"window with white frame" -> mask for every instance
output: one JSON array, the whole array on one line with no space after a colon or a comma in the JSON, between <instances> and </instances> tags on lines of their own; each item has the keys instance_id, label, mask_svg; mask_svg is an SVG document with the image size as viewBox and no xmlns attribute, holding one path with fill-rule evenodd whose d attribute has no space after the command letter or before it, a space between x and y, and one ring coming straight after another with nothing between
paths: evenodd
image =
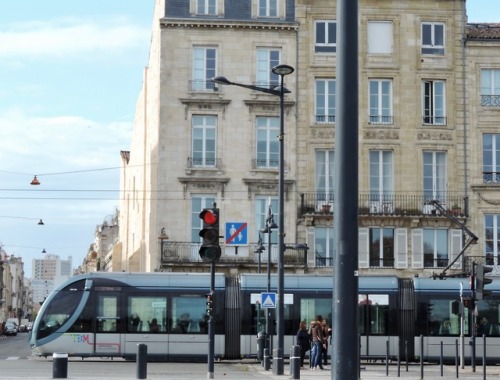
<instances>
[{"instance_id":1,"label":"window with white frame","mask_svg":"<svg viewBox=\"0 0 500 380\"><path fill-rule=\"evenodd\" d=\"M481 106L488 107L500 107L500 69L482 69L481 72L480 84L481 86Z\"/></svg>"},{"instance_id":2,"label":"window with white frame","mask_svg":"<svg viewBox=\"0 0 500 380\"><path fill-rule=\"evenodd\" d=\"M369 229L369 263L370 267L394 268L395 261L394 250L395 243L394 236L394 228L380 228L374 227Z\"/></svg>"},{"instance_id":3,"label":"window with white frame","mask_svg":"<svg viewBox=\"0 0 500 380\"><path fill-rule=\"evenodd\" d=\"M314 230L315 234L315 263L316 267L332 267L334 263L334 254L335 250L334 241L334 227L321 227L317 226Z\"/></svg>"},{"instance_id":4,"label":"window with white frame","mask_svg":"<svg viewBox=\"0 0 500 380\"><path fill-rule=\"evenodd\" d=\"M203 228L203 220L199 218L200 212L205 208L209 208L213 207L213 203L215 202L216 196L212 194L213 195L201 194L193 194L191 198L191 242L197 243L202 241L202 239L199 235L200 230Z\"/></svg>"},{"instance_id":5,"label":"window with white frame","mask_svg":"<svg viewBox=\"0 0 500 380\"><path fill-rule=\"evenodd\" d=\"M279 164L279 142L277 138L279 134L280 123L279 122L279 118L275 117L256 117L256 168L278 168Z\"/></svg>"},{"instance_id":6,"label":"window with white frame","mask_svg":"<svg viewBox=\"0 0 500 380\"><path fill-rule=\"evenodd\" d=\"M425 151L423 154L423 193L425 201L428 202L432 200L439 200L445 207L447 187L447 162L446 152L434 151Z\"/></svg>"},{"instance_id":7,"label":"window with white frame","mask_svg":"<svg viewBox=\"0 0 500 380\"><path fill-rule=\"evenodd\" d=\"M393 124L392 93L392 80L388 79L371 79L369 82L369 108L370 112L369 119L370 124Z\"/></svg>"},{"instance_id":8,"label":"window with white frame","mask_svg":"<svg viewBox=\"0 0 500 380\"><path fill-rule=\"evenodd\" d=\"M370 197L370 213L392 214L394 212L393 205L393 152L389 150L370 150L369 155Z\"/></svg>"},{"instance_id":9,"label":"window with white frame","mask_svg":"<svg viewBox=\"0 0 500 380\"><path fill-rule=\"evenodd\" d=\"M448 266L449 257L448 250L448 230L444 229L423 228L423 251L424 267L429 268L444 267Z\"/></svg>"},{"instance_id":10,"label":"window with white frame","mask_svg":"<svg viewBox=\"0 0 500 380\"><path fill-rule=\"evenodd\" d=\"M485 264L490 265L500 265L500 214L484 214L484 244Z\"/></svg>"},{"instance_id":11,"label":"window with white frame","mask_svg":"<svg viewBox=\"0 0 500 380\"><path fill-rule=\"evenodd\" d=\"M368 54L393 54L393 23L390 21L368 21L367 27L368 47Z\"/></svg>"},{"instance_id":12,"label":"window with white frame","mask_svg":"<svg viewBox=\"0 0 500 380\"><path fill-rule=\"evenodd\" d=\"M444 55L445 51L445 24L438 22L423 22L422 25L421 33L422 46L421 50L422 54Z\"/></svg>"},{"instance_id":13,"label":"window with white frame","mask_svg":"<svg viewBox=\"0 0 500 380\"><path fill-rule=\"evenodd\" d=\"M317 212L325 206L329 206L329 209L333 208L334 196L334 150L317 149L315 153L316 167L316 177L315 181Z\"/></svg>"},{"instance_id":14,"label":"window with white frame","mask_svg":"<svg viewBox=\"0 0 500 380\"><path fill-rule=\"evenodd\" d=\"M483 183L500 183L500 134L483 134Z\"/></svg>"},{"instance_id":15,"label":"window with white frame","mask_svg":"<svg viewBox=\"0 0 500 380\"><path fill-rule=\"evenodd\" d=\"M278 223L279 207L279 200L277 197L263 196L257 196L255 199L255 241L259 240L259 233L262 238L262 241L267 251L267 245L269 242L269 234L260 232L267 227L266 221L269 217L269 213L271 212L273 220L276 225ZM278 230L273 228L271 235L271 244L277 244L278 240Z\"/></svg>"},{"instance_id":16,"label":"window with white frame","mask_svg":"<svg viewBox=\"0 0 500 380\"><path fill-rule=\"evenodd\" d=\"M192 115L192 167L216 167L216 139L217 117L212 115Z\"/></svg>"},{"instance_id":17,"label":"window with white frame","mask_svg":"<svg viewBox=\"0 0 500 380\"><path fill-rule=\"evenodd\" d=\"M315 23L315 53L336 53L336 20L317 20Z\"/></svg>"},{"instance_id":18,"label":"window with white frame","mask_svg":"<svg viewBox=\"0 0 500 380\"><path fill-rule=\"evenodd\" d=\"M423 124L430 125L446 125L445 91L445 82L441 80L424 80L422 83L422 92L423 100L422 98L423 114Z\"/></svg>"},{"instance_id":19,"label":"window with white frame","mask_svg":"<svg viewBox=\"0 0 500 380\"><path fill-rule=\"evenodd\" d=\"M316 94L315 117L316 123L335 123L335 117L336 107L335 103L336 93L336 79L316 79Z\"/></svg>"},{"instance_id":20,"label":"window with white frame","mask_svg":"<svg viewBox=\"0 0 500 380\"><path fill-rule=\"evenodd\" d=\"M196 0L196 13L199 15L217 15L217 1L219 0Z\"/></svg>"},{"instance_id":21,"label":"window with white frame","mask_svg":"<svg viewBox=\"0 0 500 380\"><path fill-rule=\"evenodd\" d=\"M274 74L271 70L274 66L280 65L281 53L280 49L261 48L257 48L257 64L256 81L256 85L259 86L271 88L274 88L280 84L278 75Z\"/></svg>"},{"instance_id":22,"label":"window with white frame","mask_svg":"<svg viewBox=\"0 0 500 380\"><path fill-rule=\"evenodd\" d=\"M278 14L279 0L258 0L258 16L261 17L267 17L274 18L278 17Z\"/></svg>"},{"instance_id":23,"label":"window with white frame","mask_svg":"<svg viewBox=\"0 0 500 380\"><path fill-rule=\"evenodd\" d=\"M216 76L217 66L217 49L214 47L194 47L193 52L193 68L191 89L194 91L201 91L214 90L214 83L209 80Z\"/></svg>"}]
</instances>

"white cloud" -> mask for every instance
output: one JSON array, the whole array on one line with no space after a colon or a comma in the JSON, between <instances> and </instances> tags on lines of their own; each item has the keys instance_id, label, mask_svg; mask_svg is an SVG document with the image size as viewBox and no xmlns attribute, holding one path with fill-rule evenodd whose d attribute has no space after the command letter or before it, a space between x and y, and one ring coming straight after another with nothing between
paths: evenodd
<instances>
[{"instance_id":1,"label":"white cloud","mask_svg":"<svg viewBox=\"0 0 500 380\"><path fill-rule=\"evenodd\" d=\"M0 29L0 58L19 58L28 59L32 58L71 59L84 55L92 58L96 56L111 56L119 52L143 47L151 33L150 27L137 25L124 18L119 19L93 20L68 20L53 22L37 22L18 24Z\"/></svg>"}]
</instances>

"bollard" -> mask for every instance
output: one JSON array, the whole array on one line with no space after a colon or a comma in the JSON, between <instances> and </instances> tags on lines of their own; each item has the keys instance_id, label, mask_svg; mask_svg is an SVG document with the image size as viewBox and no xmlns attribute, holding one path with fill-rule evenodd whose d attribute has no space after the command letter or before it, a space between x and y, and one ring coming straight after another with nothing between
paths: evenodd
<instances>
[{"instance_id":1,"label":"bollard","mask_svg":"<svg viewBox=\"0 0 500 380\"><path fill-rule=\"evenodd\" d=\"M263 351L263 358L264 366L264 370L268 371L270 368L270 361L269 348L265 348Z\"/></svg>"},{"instance_id":2,"label":"bollard","mask_svg":"<svg viewBox=\"0 0 500 380\"><path fill-rule=\"evenodd\" d=\"M136 378L139 379L146 379L147 377L147 345L145 344L138 344L137 347L137 369Z\"/></svg>"},{"instance_id":3,"label":"bollard","mask_svg":"<svg viewBox=\"0 0 500 380\"><path fill-rule=\"evenodd\" d=\"M267 338L265 333L263 332L259 332L257 335L257 358L259 361L263 361L263 354L264 348L266 344L266 340Z\"/></svg>"},{"instance_id":4,"label":"bollard","mask_svg":"<svg viewBox=\"0 0 500 380\"><path fill-rule=\"evenodd\" d=\"M53 353L53 377L54 379L59 378L67 378L68 360L68 354L62 353Z\"/></svg>"},{"instance_id":5,"label":"bollard","mask_svg":"<svg viewBox=\"0 0 500 380\"><path fill-rule=\"evenodd\" d=\"M300 359L301 347L297 345L294 345L291 350L290 363L291 379L296 380L300 379Z\"/></svg>"}]
</instances>

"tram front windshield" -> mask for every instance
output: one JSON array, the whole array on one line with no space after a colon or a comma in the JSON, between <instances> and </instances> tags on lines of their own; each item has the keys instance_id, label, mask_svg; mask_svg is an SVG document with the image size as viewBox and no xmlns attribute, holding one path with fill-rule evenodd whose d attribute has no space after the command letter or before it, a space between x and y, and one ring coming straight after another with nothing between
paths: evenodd
<instances>
[{"instance_id":1,"label":"tram front windshield","mask_svg":"<svg viewBox=\"0 0 500 380\"><path fill-rule=\"evenodd\" d=\"M36 335L37 339L41 339L57 331L68 319L75 311L80 302L85 281L83 280L72 284L61 290L56 293L44 310L42 315L39 316L38 330Z\"/></svg>"}]
</instances>

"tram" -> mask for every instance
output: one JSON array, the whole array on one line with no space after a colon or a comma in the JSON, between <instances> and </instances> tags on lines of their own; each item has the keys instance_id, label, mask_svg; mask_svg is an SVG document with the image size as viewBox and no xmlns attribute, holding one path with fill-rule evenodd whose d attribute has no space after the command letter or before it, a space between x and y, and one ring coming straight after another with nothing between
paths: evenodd
<instances>
[{"instance_id":1,"label":"tram","mask_svg":"<svg viewBox=\"0 0 500 380\"><path fill-rule=\"evenodd\" d=\"M97 272L72 277L52 292L42 306L30 336L30 345L34 355L48 356L56 352L64 352L76 357L113 357L134 358L137 352L137 343L147 344L148 359L165 361L184 360L206 360L208 348L206 297L210 287L210 273L113 273ZM470 297L471 293L467 279L453 279L439 280L419 278L405 279L394 276L368 276L359 278L358 301L358 324L360 336L360 356L370 358L385 357L388 348L390 357L414 360L420 355L423 335L425 360L438 360L441 342L445 345L445 359L454 360L456 341L463 331L466 338L465 354L470 355L469 341L473 330L469 310L465 308L463 320L454 306L461 296ZM274 308L262 308L259 295L267 289L267 276L263 274L242 274L236 277L216 273L212 315L215 320L215 359L239 359L257 356L256 333L266 331L266 313L269 313L270 345L276 347L276 315ZM285 275L284 330L285 347L292 347L301 320L311 321L319 314L332 324L333 276L311 275ZM489 362L500 361L500 286L493 283L489 289L494 291L492 297L477 304L478 319L487 317L491 326L487 340ZM276 289L276 279L272 276L270 289Z\"/></svg>"}]
</instances>

